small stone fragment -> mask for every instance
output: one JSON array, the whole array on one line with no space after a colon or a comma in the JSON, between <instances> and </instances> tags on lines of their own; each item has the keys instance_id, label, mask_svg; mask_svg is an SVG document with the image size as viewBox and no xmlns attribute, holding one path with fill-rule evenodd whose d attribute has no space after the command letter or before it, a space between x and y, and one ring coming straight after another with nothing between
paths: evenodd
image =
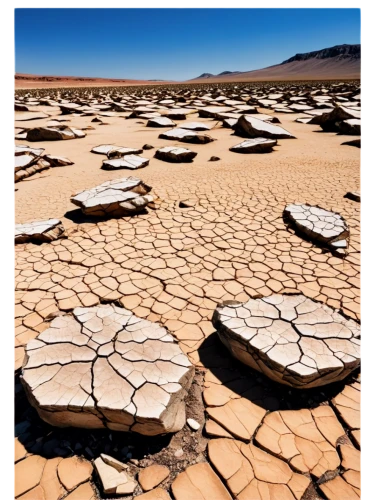
<instances>
[{"instance_id":1,"label":"small stone fragment","mask_svg":"<svg viewBox=\"0 0 375 500\"><path fill-rule=\"evenodd\" d=\"M99 456L94 462L95 467L98 474L105 494L116 494L121 495L132 494L136 488L137 484L128 474L123 471L119 472L113 467L107 464Z\"/></svg>"},{"instance_id":2,"label":"small stone fragment","mask_svg":"<svg viewBox=\"0 0 375 500\"><path fill-rule=\"evenodd\" d=\"M188 418L187 421L187 423L192 430L196 431L200 428L200 424L195 420L191 418Z\"/></svg>"}]
</instances>

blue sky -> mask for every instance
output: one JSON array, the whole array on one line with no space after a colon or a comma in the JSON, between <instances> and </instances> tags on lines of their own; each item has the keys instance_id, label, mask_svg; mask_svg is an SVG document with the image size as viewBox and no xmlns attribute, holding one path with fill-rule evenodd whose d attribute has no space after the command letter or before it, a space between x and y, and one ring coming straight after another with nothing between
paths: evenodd
<instances>
[{"instance_id":1,"label":"blue sky","mask_svg":"<svg viewBox=\"0 0 375 500\"><path fill-rule=\"evenodd\" d=\"M360 43L360 9L15 9L16 72L45 75L109 77L114 78L178 80L190 79L204 72L216 74L226 70L233 71L244 71L266 67L281 62L297 53L313 51L340 44Z\"/></svg>"}]
</instances>

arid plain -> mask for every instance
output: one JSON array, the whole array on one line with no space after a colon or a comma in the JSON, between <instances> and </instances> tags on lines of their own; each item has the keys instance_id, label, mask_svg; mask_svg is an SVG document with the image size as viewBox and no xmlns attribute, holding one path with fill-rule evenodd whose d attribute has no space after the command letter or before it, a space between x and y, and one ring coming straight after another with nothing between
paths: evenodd
<instances>
[{"instance_id":1,"label":"arid plain","mask_svg":"<svg viewBox=\"0 0 375 500\"><path fill-rule=\"evenodd\" d=\"M266 500L360 499L360 385L359 362L360 287L360 85L358 81L223 83L114 87L16 90L16 224L59 219L45 237L16 226L16 330L15 334L16 416L16 498L20 500L83 500L113 498L148 500ZM124 202L109 186L106 198L88 206L98 193L71 197L109 181L133 177L142 180ZM309 224L300 224L301 217L292 216L303 205ZM192 160L180 147L196 153ZM93 152L100 145L113 146Z\"/></svg>"}]
</instances>

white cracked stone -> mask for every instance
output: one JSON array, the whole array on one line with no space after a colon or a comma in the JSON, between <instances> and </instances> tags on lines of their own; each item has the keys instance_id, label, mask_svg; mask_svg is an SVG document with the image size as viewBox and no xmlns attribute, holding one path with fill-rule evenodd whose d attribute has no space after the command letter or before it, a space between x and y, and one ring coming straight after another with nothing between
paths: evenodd
<instances>
[{"instance_id":1,"label":"white cracked stone","mask_svg":"<svg viewBox=\"0 0 375 500\"><path fill-rule=\"evenodd\" d=\"M172 127L176 125L170 118L166 117L154 117L150 119L149 119L146 126L149 127L161 128L162 127Z\"/></svg>"},{"instance_id":2,"label":"white cracked stone","mask_svg":"<svg viewBox=\"0 0 375 500\"><path fill-rule=\"evenodd\" d=\"M32 142L43 141L66 140L85 137L86 135L83 131L76 128L60 125L62 126L48 127L38 127L27 130L26 139L27 140Z\"/></svg>"},{"instance_id":3,"label":"white cracked stone","mask_svg":"<svg viewBox=\"0 0 375 500\"><path fill-rule=\"evenodd\" d=\"M244 304L231 301L218 306L214 313L213 322L221 340L234 357L277 382L300 389L316 387L342 380L360 365L360 326L354 321L346 318L341 314L324 304L316 302L302 295L284 295L276 294L262 299L251 299Z\"/></svg>"},{"instance_id":4,"label":"white cracked stone","mask_svg":"<svg viewBox=\"0 0 375 500\"><path fill-rule=\"evenodd\" d=\"M166 329L157 324L137 317L127 310L109 304L86 308L75 308L72 313L55 318L48 329L27 344L22 371L22 379L29 401L36 409L41 418L52 425L63 427L70 426L88 428L107 428L118 431L135 432L146 435L155 435L179 431L186 422L184 399L191 384L194 373L194 367Z\"/></svg>"},{"instance_id":5,"label":"white cracked stone","mask_svg":"<svg viewBox=\"0 0 375 500\"><path fill-rule=\"evenodd\" d=\"M59 219L48 219L50 220L33 221L22 224L16 224L15 229L15 243L38 242L50 242L62 237L64 234L64 227Z\"/></svg>"},{"instance_id":6,"label":"white cracked stone","mask_svg":"<svg viewBox=\"0 0 375 500\"><path fill-rule=\"evenodd\" d=\"M152 188L141 181L143 180L133 177L124 178L107 181L100 185L90 189L79 192L71 197L71 202L81 208L84 214L94 216L120 216L139 212L146 208L149 203L153 201L153 197L148 194Z\"/></svg>"},{"instance_id":7,"label":"white cracked stone","mask_svg":"<svg viewBox=\"0 0 375 500\"><path fill-rule=\"evenodd\" d=\"M256 153L268 153L272 151L273 147L277 145L277 140L262 138L256 138L252 139L248 139L230 148L230 151L234 152L247 154Z\"/></svg>"},{"instance_id":8,"label":"white cracked stone","mask_svg":"<svg viewBox=\"0 0 375 500\"><path fill-rule=\"evenodd\" d=\"M101 167L104 170L108 170L129 169L134 170L146 167L149 163L149 159L138 156L133 154L131 155L127 155L121 158L110 159L108 160L104 160Z\"/></svg>"},{"instance_id":9,"label":"white cracked stone","mask_svg":"<svg viewBox=\"0 0 375 500\"><path fill-rule=\"evenodd\" d=\"M256 118L254 117L243 115L238 120L234 127L235 134L241 137L250 138L255 138L260 137L276 139L283 139L294 138L294 136L286 130L281 127Z\"/></svg>"},{"instance_id":10,"label":"white cracked stone","mask_svg":"<svg viewBox=\"0 0 375 500\"><path fill-rule=\"evenodd\" d=\"M136 155L142 153L142 149L124 147L120 146L110 145L100 145L91 149L91 153L100 154L106 155L109 159L116 158L120 158L126 155Z\"/></svg>"},{"instance_id":11,"label":"white cracked stone","mask_svg":"<svg viewBox=\"0 0 375 500\"><path fill-rule=\"evenodd\" d=\"M205 144L213 141L213 138L205 134L201 134L196 132L192 130L187 130L183 128L174 128L174 129L164 132L159 135L159 138L164 139L171 140L175 140L188 143L199 144Z\"/></svg>"},{"instance_id":12,"label":"white cracked stone","mask_svg":"<svg viewBox=\"0 0 375 500\"><path fill-rule=\"evenodd\" d=\"M287 205L284 211L284 217L300 232L310 239L319 243L327 247L337 254L342 256L346 254L348 248L349 236L349 229L345 220L339 214L321 208L317 206L312 206L300 203Z\"/></svg>"},{"instance_id":13,"label":"white cracked stone","mask_svg":"<svg viewBox=\"0 0 375 500\"><path fill-rule=\"evenodd\" d=\"M191 162L195 156L198 154L188 149L175 146L168 146L163 148L158 149L155 153L155 158L168 162L176 163L180 163Z\"/></svg>"}]
</instances>

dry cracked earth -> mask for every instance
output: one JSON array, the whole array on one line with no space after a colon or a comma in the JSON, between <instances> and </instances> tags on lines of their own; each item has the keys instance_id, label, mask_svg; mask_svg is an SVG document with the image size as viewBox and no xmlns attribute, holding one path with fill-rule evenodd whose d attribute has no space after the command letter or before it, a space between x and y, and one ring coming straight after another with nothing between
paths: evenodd
<instances>
[{"instance_id":1,"label":"dry cracked earth","mask_svg":"<svg viewBox=\"0 0 375 500\"><path fill-rule=\"evenodd\" d=\"M336 500L360 498L360 169L360 87L358 82L160 86L123 88L18 90L15 99L16 260L15 323L15 497L19 500L87 500L117 498L147 500ZM80 194L76 204L71 198L88 189L91 195Z\"/></svg>"}]
</instances>

